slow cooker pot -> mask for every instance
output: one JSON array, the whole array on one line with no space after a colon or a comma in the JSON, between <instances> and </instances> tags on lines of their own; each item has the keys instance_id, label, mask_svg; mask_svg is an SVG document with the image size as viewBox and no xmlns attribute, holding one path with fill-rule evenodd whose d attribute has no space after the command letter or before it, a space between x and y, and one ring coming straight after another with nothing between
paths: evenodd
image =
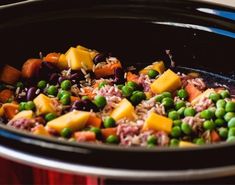
<instances>
[{"instance_id":1,"label":"slow cooker pot","mask_svg":"<svg viewBox=\"0 0 235 185\"><path fill-rule=\"evenodd\" d=\"M110 51L127 65L145 65L157 59L164 59L168 64L169 60L165 54L165 49L170 49L177 65L180 70L193 71L200 71L208 80L221 82L231 86L235 85L235 66L233 50L235 46L235 10L228 7L194 1L162 0L104 0L100 1L90 0L83 1L63 0L35 0L0 6L0 14L1 66L9 64L19 68L26 59L32 57L38 57L39 52L46 53L55 51L64 52L71 46L79 44L102 51ZM129 148L105 145L98 145L83 143L70 143L50 138L36 136L7 127L0 123L0 155L5 158L29 165L75 174L89 175L115 179L169 181L206 179L230 176L235 175L235 143L224 143L192 148L158 148L150 149L134 147Z\"/></svg>"}]
</instances>

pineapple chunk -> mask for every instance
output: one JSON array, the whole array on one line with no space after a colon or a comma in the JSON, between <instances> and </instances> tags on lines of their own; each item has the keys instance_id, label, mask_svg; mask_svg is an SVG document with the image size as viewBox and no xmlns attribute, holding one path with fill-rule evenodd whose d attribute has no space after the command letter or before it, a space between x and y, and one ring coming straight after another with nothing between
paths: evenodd
<instances>
[{"instance_id":1,"label":"pineapple chunk","mask_svg":"<svg viewBox=\"0 0 235 185\"><path fill-rule=\"evenodd\" d=\"M49 132L47 131L43 125L40 125L36 126L34 129L33 127L33 132L32 133L36 135L46 136L50 136Z\"/></svg>"},{"instance_id":2,"label":"pineapple chunk","mask_svg":"<svg viewBox=\"0 0 235 185\"><path fill-rule=\"evenodd\" d=\"M86 123L89 118L90 114L90 112L80 111L72 111L57 118L47 123L47 127L51 128L55 130L59 133L65 128L69 128L73 130L74 131L80 130L80 129L84 128Z\"/></svg>"},{"instance_id":3,"label":"pineapple chunk","mask_svg":"<svg viewBox=\"0 0 235 185\"><path fill-rule=\"evenodd\" d=\"M66 53L66 58L68 62L68 66L73 70L78 70L82 68L83 68L87 69L92 70L94 64L91 57L90 51L85 49L81 46L78 46L78 48L71 47Z\"/></svg>"},{"instance_id":4,"label":"pineapple chunk","mask_svg":"<svg viewBox=\"0 0 235 185\"><path fill-rule=\"evenodd\" d=\"M59 69L63 70L64 69L68 69L69 67L68 66L68 62L66 58L66 55L65 54L61 54L59 58L59 60L56 64Z\"/></svg>"},{"instance_id":5,"label":"pineapple chunk","mask_svg":"<svg viewBox=\"0 0 235 185\"><path fill-rule=\"evenodd\" d=\"M181 81L179 76L169 69L165 72L157 79L151 84L151 88L152 92L156 93L157 94L161 93L165 91L173 92L181 86Z\"/></svg>"},{"instance_id":6,"label":"pineapple chunk","mask_svg":"<svg viewBox=\"0 0 235 185\"><path fill-rule=\"evenodd\" d=\"M162 74L165 70L165 66L163 61L156 61L158 62L154 62L153 64L146 67L139 72L141 74L145 74L145 75L149 73L147 72L151 69L153 69L159 72L159 74Z\"/></svg>"},{"instance_id":7,"label":"pineapple chunk","mask_svg":"<svg viewBox=\"0 0 235 185\"><path fill-rule=\"evenodd\" d=\"M50 113L56 113L56 106L54 104L54 100L50 98L43 94L39 94L33 101L36 107L36 114L38 115Z\"/></svg>"},{"instance_id":8,"label":"pineapple chunk","mask_svg":"<svg viewBox=\"0 0 235 185\"><path fill-rule=\"evenodd\" d=\"M133 118L135 114L133 105L126 99L123 99L117 106L113 111L110 116L117 121L123 118L133 119Z\"/></svg>"},{"instance_id":9,"label":"pineapple chunk","mask_svg":"<svg viewBox=\"0 0 235 185\"><path fill-rule=\"evenodd\" d=\"M33 117L33 111L31 110L26 110L22 111L15 115L12 120L15 120L21 118L32 119Z\"/></svg>"},{"instance_id":10,"label":"pineapple chunk","mask_svg":"<svg viewBox=\"0 0 235 185\"><path fill-rule=\"evenodd\" d=\"M190 142L184 141L180 141L179 143L179 147L194 147L198 145L195 144Z\"/></svg>"},{"instance_id":11,"label":"pineapple chunk","mask_svg":"<svg viewBox=\"0 0 235 185\"><path fill-rule=\"evenodd\" d=\"M209 96L211 93L215 93L215 90L213 89L208 89L201 94L192 100L191 104L194 105L198 103L202 98L209 97Z\"/></svg>"},{"instance_id":12,"label":"pineapple chunk","mask_svg":"<svg viewBox=\"0 0 235 185\"><path fill-rule=\"evenodd\" d=\"M157 114L153 112L152 111L146 120L145 123L143 127L143 130L147 130L150 129L158 131L165 131L166 133L170 133L172 128L173 121L170 119L163 116Z\"/></svg>"},{"instance_id":13,"label":"pineapple chunk","mask_svg":"<svg viewBox=\"0 0 235 185\"><path fill-rule=\"evenodd\" d=\"M89 51L89 49L83 46L79 45L78 44L77 49L78 49L86 51Z\"/></svg>"}]
</instances>

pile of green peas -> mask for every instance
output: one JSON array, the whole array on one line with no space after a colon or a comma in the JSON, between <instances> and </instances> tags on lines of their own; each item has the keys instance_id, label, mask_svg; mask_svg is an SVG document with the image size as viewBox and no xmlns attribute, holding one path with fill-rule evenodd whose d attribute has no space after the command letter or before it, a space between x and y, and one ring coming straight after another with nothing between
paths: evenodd
<instances>
[{"instance_id":1,"label":"pile of green peas","mask_svg":"<svg viewBox=\"0 0 235 185\"><path fill-rule=\"evenodd\" d=\"M138 105L141 101L146 99L146 96L144 92L140 90L140 86L137 83L130 81L128 82L124 85L119 85L118 88L120 88L124 97L127 97L133 105Z\"/></svg>"},{"instance_id":2,"label":"pile of green peas","mask_svg":"<svg viewBox=\"0 0 235 185\"><path fill-rule=\"evenodd\" d=\"M224 90L219 93L211 93L208 98L213 101L216 106L207 109L200 112L200 118L204 119L203 126L204 131L210 130L208 131L216 130L220 136L224 140L231 141L235 141L235 102L233 102L228 99L231 96L227 90ZM171 92L164 92L160 94L155 97L156 102L161 103L165 108L167 112L168 118L173 119L173 125L172 129L171 134L170 146L178 146L179 142L182 137L187 136L191 138L193 143L200 145L205 143L204 139L200 137L192 138L193 132L192 128L189 124L182 122L182 118L189 116L193 117L198 112L192 107L187 107L185 101L188 97L187 91L181 89L175 94L181 99L175 103L172 96Z\"/></svg>"}]
</instances>

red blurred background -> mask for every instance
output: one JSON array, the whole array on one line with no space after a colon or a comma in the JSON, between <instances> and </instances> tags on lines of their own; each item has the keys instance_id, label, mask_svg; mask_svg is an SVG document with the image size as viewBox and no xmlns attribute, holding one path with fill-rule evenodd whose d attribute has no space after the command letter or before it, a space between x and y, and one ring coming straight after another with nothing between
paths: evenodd
<instances>
[{"instance_id":1,"label":"red blurred background","mask_svg":"<svg viewBox=\"0 0 235 185\"><path fill-rule=\"evenodd\" d=\"M68 185L72 184L81 185L101 185L103 184L99 179L95 177L83 176L74 175L70 174L62 173L59 172L35 168L14 162L1 158L0 159L0 184L9 185L7 184L21 185L30 184L39 185L43 184L54 185L60 185L64 184Z\"/></svg>"}]
</instances>

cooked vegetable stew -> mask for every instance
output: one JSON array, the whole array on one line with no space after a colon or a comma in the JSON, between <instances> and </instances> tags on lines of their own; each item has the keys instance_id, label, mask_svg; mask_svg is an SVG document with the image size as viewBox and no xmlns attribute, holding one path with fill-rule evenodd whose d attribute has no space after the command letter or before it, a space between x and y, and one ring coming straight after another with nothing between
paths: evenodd
<instances>
[{"instance_id":1,"label":"cooked vegetable stew","mask_svg":"<svg viewBox=\"0 0 235 185\"><path fill-rule=\"evenodd\" d=\"M65 54L57 53L50 53L44 57L27 59L20 70L8 65L3 66L0 77L0 100L1 104L0 113L2 123L14 128L27 131L33 134L67 140L71 142L91 142L99 144L103 143L127 146L137 146L156 147L160 146L181 147L196 146L204 144L235 141L235 100L228 87L223 84L214 88L209 88L205 80L198 73L192 72L187 74L181 73L173 68L167 69L163 61L156 61L138 71L132 66L125 68L119 60L115 57L80 46L69 48Z\"/></svg>"}]
</instances>

